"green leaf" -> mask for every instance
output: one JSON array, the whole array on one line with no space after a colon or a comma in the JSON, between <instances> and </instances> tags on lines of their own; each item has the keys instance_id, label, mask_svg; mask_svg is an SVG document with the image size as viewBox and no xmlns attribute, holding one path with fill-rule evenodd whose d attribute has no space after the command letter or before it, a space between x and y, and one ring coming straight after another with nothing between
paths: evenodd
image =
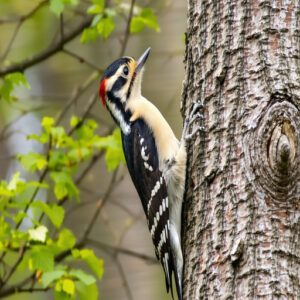
<instances>
[{"instance_id":1,"label":"green leaf","mask_svg":"<svg viewBox=\"0 0 300 300\"><path fill-rule=\"evenodd\" d=\"M58 239L57 244L62 250L66 250L71 249L73 248L76 242L76 239L72 232L69 229L65 228L60 231Z\"/></svg>"},{"instance_id":2,"label":"green leaf","mask_svg":"<svg viewBox=\"0 0 300 300\"><path fill-rule=\"evenodd\" d=\"M9 101L13 100L12 95L13 89L14 91L15 86L23 85L24 86L28 89L30 88L30 86L27 81L23 73L17 72L16 73L12 73L5 76L2 84L0 88L0 96L2 96L4 100Z\"/></svg>"},{"instance_id":3,"label":"green leaf","mask_svg":"<svg viewBox=\"0 0 300 300\"><path fill-rule=\"evenodd\" d=\"M64 3L67 4L71 4L73 6L77 5L79 2L79 0L64 0Z\"/></svg>"},{"instance_id":4,"label":"green leaf","mask_svg":"<svg viewBox=\"0 0 300 300\"><path fill-rule=\"evenodd\" d=\"M47 215L55 227L58 228L60 227L64 219L64 209L61 207L55 204L49 205L51 204L46 204L45 202L39 201L34 201L31 206L39 209Z\"/></svg>"},{"instance_id":5,"label":"green leaf","mask_svg":"<svg viewBox=\"0 0 300 300\"><path fill-rule=\"evenodd\" d=\"M63 12L65 5L66 4L70 4L74 6L78 4L78 0L50 0L50 10L57 16L58 16Z\"/></svg>"},{"instance_id":6,"label":"green leaf","mask_svg":"<svg viewBox=\"0 0 300 300\"><path fill-rule=\"evenodd\" d=\"M80 258L86 262L86 263L99 279L101 279L103 275L104 269L104 265L103 260L98 258L94 253L92 249L86 249L80 250L74 249L72 252L73 257L76 259Z\"/></svg>"},{"instance_id":7,"label":"green leaf","mask_svg":"<svg viewBox=\"0 0 300 300\"><path fill-rule=\"evenodd\" d=\"M36 241L44 243L46 240L48 230L45 226L41 225L34 229L30 229L28 230L29 236L29 240L34 241Z\"/></svg>"},{"instance_id":8,"label":"green leaf","mask_svg":"<svg viewBox=\"0 0 300 300\"><path fill-rule=\"evenodd\" d=\"M28 216L24 211L19 211L13 218L14 222L17 224L23 220L24 218Z\"/></svg>"},{"instance_id":9,"label":"green leaf","mask_svg":"<svg viewBox=\"0 0 300 300\"><path fill-rule=\"evenodd\" d=\"M142 18L138 16L133 16L135 17L132 17L130 25L130 32L133 33L138 33L142 31L144 29L145 25Z\"/></svg>"},{"instance_id":10,"label":"green leaf","mask_svg":"<svg viewBox=\"0 0 300 300\"><path fill-rule=\"evenodd\" d=\"M43 128L44 128L46 132L50 132L51 129L55 123L55 122L54 118L50 117L46 117L48 116L44 117L43 118L41 124Z\"/></svg>"},{"instance_id":11,"label":"green leaf","mask_svg":"<svg viewBox=\"0 0 300 300\"><path fill-rule=\"evenodd\" d=\"M104 2L103 0L101 4L95 4L89 7L87 11L88 14L99 14L103 12L104 10Z\"/></svg>"},{"instance_id":12,"label":"green leaf","mask_svg":"<svg viewBox=\"0 0 300 300\"><path fill-rule=\"evenodd\" d=\"M78 296L78 300L87 300L87 294L88 296L88 300L98 300L98 288L96 283L90 285L86 285L79 281L75 283L76 287L76 293Z\"/></svg>"},{"instance_id":13,"label":"green leaf","mask_svg":"<svg viewBox=\"0 0 300 300\"><path fill-rule=\"evenodd\" d=\"M31 152L23 155L19 155L18 158L23 167L28 171L33 172L37 169L40 170L42 170L47 164L47 162L46 157L40 154Z\"/></svg>"},{"instance_id":14,"label":"green leaf","mask_svg":"<svg viewBox=\"0 0 300 300\"><path fill-rule=\"evenodd\" d=\"M157 20L156 16L151 8L145 8L141 11L140 15L134 16L131 21L130 28L130 32L133 33L138 33L140 32L146 27L153 29L157 32L161 31L160 30Z\"/></svg>"},{"instance_id":15,"label":"green leaf","mask_svg":"<svg viewBox=\"0 0 300 300\"><path fill-rule=\"evenodd\" d=\"M49 169L54 170L63 170L64 167L69 166L69 161L66 155L63 151L57 151L52 150L50 153L49 164L48 162Z\"/></svg>"},{"instance_id":16,"label":"green leaf","mask_svg":"<svg viewBox=\"0 0 300 300\"><path fill-rule=\"evenodd\" d=\"M58 279L60 279L65 273L64 271L60 270L56 270L52 271L43 273L42 278L42 283L44 287L48 287L50 284Z\"/></svg>"},{"instance_id":17,"label":"green leaf","mask_svg":"<svg viewBox=\"0 0 300 300\"><path fill-rule=\"evenodd\" d=\"M95 143L95 146L101 149L105 149L106 150L105 159L107 167L109 171L116 169L121 162L124 164L125 160L122 147L121 134L119 129L115 129L112 135L103 138L99 138Z\"/></svg>"},{"instance_id":18,"label":"green leaf","mask_svg":"<svg viewBox=\"0 0 300 300\"><path fill-rule=\"evenodd\" d=\"M94 120L88 119L85 123L76 130L76 134L79 140L84 140L88 142L90 142L95 136L95 131L98 126L96 122Z\"/></svg>"},{"instance_id":19,"label":"green leaf","mask_svg":"<svg viewBox=\"0 0 300 300\"><path fill-rule=\"evenodd\" d=\"M96 280L93 276L86 273L82 270L78 269L77 270L73 270L68 274L78 279L86 285L90 285L96 282Z\"/></svg>"},{"instance_id":20,"label":"green leaf","mask_svg":"<svg viewBox=\"0 0 300 300\"><path fill-rule=\"evenodd\" d=\"M106 0L92 0L92 3L97 5L101 5L99 6L103 5L104 7L105 1Z\"/></svg>"},{"instance_id":21,"label":"green leaf","mask_svg":"<svg viewBox=\"0 0 300 300\"><path fill-rule=\"evenodd\" d=\"M117 14L116 9L110 8L106 8L104 14L106 15L104 16L111 17L115 17Z\"/></svg>"},{"instance_id":22,"label":"green leaf","mask_svg":"<svg viewBox=\"0 0 300 300\"><path fill-rule=\"evenodd\" d=\"M108 38L113 31L115 27L115 25L114 21L112 17L105 17L100 20L97 25L97 30L100 36L101 35L104 39Z\"/></svg>"},{"instance_id":23,"label":"green leaf","mask_svg":"<svg viewBox=\"0 0 300 300\"><path fill-rule=\"evenodd\" d=\"M8 182L7 189L10 191L15 191L17 188L19 183L21 182L20 177L20 172L16 172L13 176L9 183Z\"/></svg>"},{"instance_id":24,"label":"green leaf","mask_svg":"<svg viewBox=\"0 0 300 300\"><path fill-rule=\"evenodd\" d=\"M55 182L54 192L57 199L60 200L67 196L71 197L75 196L77 199L79 195L79 192L73 181L71 177L68 173L64 172L51 172L50 175L51 179Z\"/></svg>"},{"instance_id":25,"label":"green leaf","mask_svg":"<svg viewBox=\"0 0 300 300\"><path fill-rule=\"evenodd\" d=\"M55 291L54 295L54 299L57 300L68 300L72 299L68 294L62 291Z\"/></svg>"},{"instance_id":26,"label":"green leaf","mask_svg":"<svg viewBox=\"0 0 300 300\"><path fill-rule=\"evenodd\" d=\"M73 280L69 279L63 279L62 282L62 290L66 293L71 296L73 296L75 292L75 285Z\"/></svg>"},{"instance_id":27,"label":"green leaf","mask_svg":"<svg viewBox=\"0 0 300 300\"><path fill-rule=\"evenodd\" d=\"M63 12L64 8L64 4L63 0L51 0L50 3L50 9L54 14L58 16Z\"/></svg>"},{"instance_id":28,"label":"green leaf","mask_svg":"<svg viewBox=\"0 0 300 300\"><path fill-rule=\"evenodd\" d=\"M32 270L39 270L45 272L49 272L53 270L54 266L54 255L53 253L48 247L44 246L35 246L37 247L33 247L30 253L29 264L29 269Z\"/></svg>"},{"instance_id":29,"label":"green leaf","mask_svg":"<svg viewBox=\"0 0 300 300\"><path fill-rule=\"evenodd\" d=\"M70 126L73 128L77 126L80 122L80 119L78 117L74 116L72 116L70 120Z\"/></svg>"},{"instance_id":30,"label":"green leaf","mask_svg":"<svg viewBox=\"0 0 300 300\"><path fill-rule=\"evenodd\" d=\"M97 14L99 15L95 15L93 19L91 24L91 28L96 27L96 26L103 17L103 14ZM97 34L98 36L98 33Z\"/></svg>"},{"instance_id":31,"label":"green leaf","mask_svg":"<svg viewBox=\"0 0 300 300\"><path fill-rule=\"evenodd\" d=\"M46 132L42 132L42 134L40 135L35 134L31 134L27 135L27 139L30 140L35 140L42 144L45 144L49 142L49 136Z\"/></svg>"},{"instance_id":32,"label":"green leaf","mask_svg":"<svg viewBox=\"0 0 300 300\"><path fill-rule=\"evenodd\" d=\"M80 43L87 43L92 42L96 40L98 36L98 33L96 28L85 28L80 38Z\"/></svg>"},{"instance_id":33,"label":"green leaf","mask_svg":"<svg viewBox=\"0 0 300 300\"><path fill-rule=\"evenodd\" d=\"M90 157L92 153L92 151L88 148L84 147L80 147L80 148L73 149L71 150L67 153L67 157L72 161L78 163Z\"/></svg>"},{"instance_id":34,"label":"green leaf","mask_svg":"<svg viewBox=\"0 0 300 300\"><path fill-rule=\"evenodd\" d=\"M66 143L67 137L66 133L64 128L60 126L56 127L52 127L50 132L52 137L52 141L53 145L54 145L58 148L59 147L61 147Z\"/></svg>"}]
</instances>

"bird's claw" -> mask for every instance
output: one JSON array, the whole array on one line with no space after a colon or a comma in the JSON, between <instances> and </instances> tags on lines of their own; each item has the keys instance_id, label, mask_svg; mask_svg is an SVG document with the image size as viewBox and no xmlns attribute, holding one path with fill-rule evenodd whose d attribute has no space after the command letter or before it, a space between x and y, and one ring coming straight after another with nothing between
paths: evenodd
<instances>
[{"instance_id":1,"label":"bird's claw","mask_svg":"<svg viewBox=\"0 0 300 300\"><path fill-rule=\"evenodd\" d=\"M204 118L203 114L201 114L198 110L201 108L203 108L203 104L200 102L193 102L193 104L191 112L186 118L183 131L183 138L188 141L190 140L196 135L200 132L202 132L204 131L204 127L202 126L196 125L191 133L188 133L191 127L196 120L198 121L202 121Z\"/></svg>"}]
</instances>

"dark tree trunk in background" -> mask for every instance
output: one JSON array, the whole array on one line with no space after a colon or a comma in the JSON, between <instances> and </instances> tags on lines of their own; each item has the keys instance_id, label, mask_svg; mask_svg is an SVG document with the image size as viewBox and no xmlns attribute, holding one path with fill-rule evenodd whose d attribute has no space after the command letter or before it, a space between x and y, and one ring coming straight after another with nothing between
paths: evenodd
<instances>
[{"instance_id":1,"label":"dark tree trunk in background","mask_svg":"<svg viewBox=\"0 0 300 300\"><path fill-rule=\"evenodd\" d=\"M300 115L299 111L300 91L300 12L299 1L280 0L272 1L189 0L186 57L186 75L183 93L182 111L184 115L188 114L193 101L203 101L204 124L206 131L189 144L187 194L184 210L183 243L185 260L184 279L184 299L300 299L300 154Z\"/></svg>"}]
</instances>

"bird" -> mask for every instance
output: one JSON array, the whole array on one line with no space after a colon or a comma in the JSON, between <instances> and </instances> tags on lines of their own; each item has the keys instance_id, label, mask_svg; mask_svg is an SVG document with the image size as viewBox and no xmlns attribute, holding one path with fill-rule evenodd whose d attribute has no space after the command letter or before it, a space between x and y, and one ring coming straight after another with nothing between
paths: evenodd
<instances>
[{"instance_id":1,"label":"bird","mask_svg":"<svg viewBox=\"0 0 300 300\"><path fill-rule=\"evenodd\" d=\"M172 274L174 274L176 288L178 299L182 300L182 284L183 258L181 244L181 216L185 185L187 152L186 147L186 140L190 139L199 130L198 126L192 133L188 133L190 125L201 115L196 112L201 105L197 102L184 125L182 137L179 141L170 126L157 107L142 95L142 82L145 64L150 54L150 47L144 51L138 60L128 56L121 57L110 64L103 73L99 86L99 94L102 104L106 107L116 124L120 127L123 150L130 176L141 201L146 217L148 226L155 249L156 256L163 267L167 292L171 291L173 298Z\"/></svg>"}]
</instances>

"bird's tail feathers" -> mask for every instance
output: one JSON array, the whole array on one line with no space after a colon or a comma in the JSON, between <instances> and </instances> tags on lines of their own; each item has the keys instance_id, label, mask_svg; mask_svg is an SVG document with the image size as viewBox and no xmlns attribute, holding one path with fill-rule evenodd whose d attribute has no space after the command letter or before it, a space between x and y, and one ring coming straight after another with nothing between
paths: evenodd
<instances>
[{"instance_id":1,"label":"bird's tail feathers","mask_svg":"<svg viewBox=\"0 0 300 300\"><path fill-rule=\"evenodd\" d=\"M171 257L172 262L171 262L172 264L171 269L172 269L174 273L174 277L176 288L178 300L182 300L182 282L181 273L178 269L178 266L176 264L176 260L174 256L172 254L172 259ZM174 299L173 292L172 288L171 291L173 300ZM172 279L171 281L171 286L172 284Z\"/></svg>"}]
</instances>

